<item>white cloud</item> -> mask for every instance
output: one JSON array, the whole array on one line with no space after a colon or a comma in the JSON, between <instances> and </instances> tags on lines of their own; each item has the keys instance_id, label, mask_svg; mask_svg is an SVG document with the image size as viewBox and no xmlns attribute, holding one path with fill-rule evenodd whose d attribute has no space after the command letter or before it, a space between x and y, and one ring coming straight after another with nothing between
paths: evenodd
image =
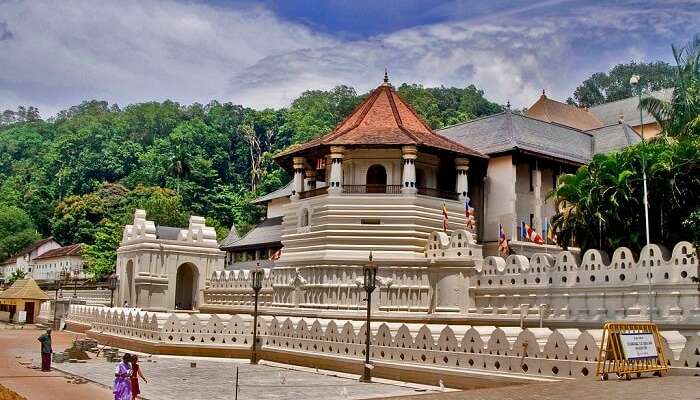
<instances>
[{"instance_id":1,"label":"white cloud","mask_svg":"<svg viewBox=\"0 0 700 400\"><path fill-rule=\"evenodd\" d=\"M53 104L52 112L85 99L97 97L120 103L170 98L186 102L204 101L225 95L223 90L231 75L248 67L267 56L299 49L334 44L333 40L302 27L282 21L263 8L225 9L206 5L164 1L142 2L131 1L107 2L75 1L12 1L0 3L0 26L12 36L0 42L0 89L15 95L0 97L0 108L14 108L18 101L29 104Z\"/></svg>"},{"instance_id":2,"label":"white cloud","mask_svg":"<svg viewBox=\"0 0 700 400\"><path fill-rule=\"evenodd\" d=\"M464 86L472 83L485 90L488 97L503 104L509 99L516 108L529 105L544 87L553 97L565 99L584 76L631 58L660 57L649 48L676 42L692 28L700 13L691 8L597 7L569 3L563 12L523 17L522 12L533 12L533 7L505 11L493 16L465 19L406 29L358 41L342 41L283 20L261 7L233 9L168 0L107 2L75 1L58 3L45 0L0 2L0 109L13 108L20 104L39 105L45 116L86 99L97 98L122 104L168 98L186 103L216 99L257 107L284 106L306 89L327 88L346 83L364 92L380 82L384 67L388 67L393 83L416 82L429 86L444 85ZM537 12L561 5L557 0L536 4Z\"/></svg>"}]
</instances>

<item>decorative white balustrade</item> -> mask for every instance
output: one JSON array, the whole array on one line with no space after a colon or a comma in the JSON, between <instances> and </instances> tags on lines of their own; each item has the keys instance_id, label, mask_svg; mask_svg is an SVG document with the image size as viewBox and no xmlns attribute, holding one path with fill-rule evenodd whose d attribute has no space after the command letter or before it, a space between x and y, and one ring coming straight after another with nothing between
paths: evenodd
<instances>
[{"instance_id":1,"label":"decorative white balustrade","mask_svg":"<svg viewBox=\"0 0 700 400\"><path fill-rule=\"evenodd\" d=\"M439 367L452 370L471 369L563 377L579 377L594 373L602 330L554 329L541 328L525 329L510 327L422 324L373 323L371 359L403 364ZM71 306L69 324L80 325L108 337L118 337L145 343L226 348L250 348L252 337L252 318L248 315L160 313L145 312L137 309L114 309L86 306ZM258 319L262 351L283 351L291 357L298 353L309 353L327 357L352 358L360 361L364 356L365 323L357 321L340 321L325 319L308 319L295 317L279 318L263 316ZM676 368L675 373L700 374L700 336L695 335L687 337L676 331L665 331L663 345L671 366Z\"/></svg>"}]
</instances>

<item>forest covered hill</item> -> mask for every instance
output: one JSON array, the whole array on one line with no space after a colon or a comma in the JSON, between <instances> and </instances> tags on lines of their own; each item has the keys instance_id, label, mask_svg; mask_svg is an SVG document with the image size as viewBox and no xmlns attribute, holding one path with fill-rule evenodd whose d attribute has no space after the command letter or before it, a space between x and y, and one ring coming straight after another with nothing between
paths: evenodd
<instances>
[{"instance_id":1,"label":"forest covered hill","mask_svg":"<svg viewBox=\"0 0 700 400\"><path fill-rule=\"evenodd\" d=\"M161 225L185 226L190 214L206 216L221 238L233 223L240 232L245 232L263 216L262 208L248 204L252 198L281 187L290 178L273 162L272 155L291 144L305 141L329 131L363 99L352 87L339 86L329 91L306 91L287 108L257 110L229 103L219 103L183 105L170 101L133 104L122 107L99 100L87 101L63 111L54 117L42 121L37 108L30 107L4 112L0 120L0 259L7 257L37 238L52 235L62 244L87 243L86 256L90 269L98 275L111 270L123 225L130 222L135 208L146 208L149 218ZM500 111L502 107L484 98L484 93L472 85L462 88L427 88L413 84L403 84L398 89L434 129Z\"/></svg>"}]
</instances>

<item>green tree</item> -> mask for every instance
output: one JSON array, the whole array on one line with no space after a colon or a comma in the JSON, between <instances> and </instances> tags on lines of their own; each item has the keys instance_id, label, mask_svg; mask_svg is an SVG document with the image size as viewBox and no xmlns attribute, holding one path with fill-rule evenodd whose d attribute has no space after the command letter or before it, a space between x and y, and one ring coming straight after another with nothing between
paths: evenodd
<instances>
[{"instance_id":1,"label":"green tree","mask_svg":"<svg viewBox=\"0 0 700 400\"><path fill-rule=\"evenodd\" d=\"M9 275L7 283L10 285L14 284L17 280L23 279L27 276L23 270L15 270Z\"/></svg>"},{"instance_id":2,"label":"green tree","mask_svg":"<svg viewBox=\"0 0 700 400\"><path fill-rule=\"evenodd\" d=\"M287 113L287 120L283 130L289 133L294 143L304 142L329 132L361 101L353 88L341 84L329 91L316 90L306 91L293 101Z\"/></svg>"},{"instance_id":3,"label":"green tree","mask_svg":"<svg viewBox=\"0 0 700 400\"><path fill-rule=\"evenodd\" d=\"M93 280L98 281L102 279L114 271L116 267L116 251L121 240L124 225L106 220L97 227L94 238L93 244L85 246L83 253L87 270Z\"/></svg>"},{"instance_id":4,"label":"green tree","mask_svg":"<svg viewBox=\"0 0 700 400\"><path fill-rule=\"evenodd\" d=\"M595 73L575 89L574 93L575 103L572 98L567 102L576 104L580 106L593 106L635 96L636 92L629 82L631 76L637 74L642 78L640 84L646 92L672 87L674 83L674 68L667 63L659 61L648 63L633 62L615 65L608 73L601 72Z\"/></svg>"},{"instance_id":5,"label":"green tree","mask_svg":"<svg viewBox=\"0 0 700 400\"><path fill-rule=\"evenodd\" d=\"M40 238L32 221L28 214L22 209L12 206L0 206L0 260L4 260Z\"/></svg>"},{"instance_id":6,"label":"green tree","mask_svg":"<svg viewBox=\"0 0 700 400\"><path fill-rule=\"evenodd\" d=\"M677 64L675 72L671 75L673 86L673 95L671 101L650 97L642 98L642 107L651 113L662 126L662 130L666 135L675 137L694 136L700 136L700 34L685 46L679 48L672 46L673 55Z\"/></svg>"}]
</instances>

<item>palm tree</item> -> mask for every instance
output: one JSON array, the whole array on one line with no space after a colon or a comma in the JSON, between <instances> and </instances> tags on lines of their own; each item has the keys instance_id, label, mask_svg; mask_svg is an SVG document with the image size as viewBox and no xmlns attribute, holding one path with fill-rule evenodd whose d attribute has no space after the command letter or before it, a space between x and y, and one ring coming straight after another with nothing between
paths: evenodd
<instances>
[{"instance_id":1,"label":"palm tree","mask_svg":"<svg viewBox=\"0 0 700 400\"><path fill-rule=\"evenodd\" d=\"M176 149L176 153L171 157L168 167L168 173L172 176L177 177L177 183L176 192L179 196L180 184L182 178L190 176L191 171L191 167L188 155L181 151L179 144Z\"/></svg>"},{"instance_id":2,"label":"palm tree","mask_svg":"<svg viewBox=\"0 0 700 400\"><path fill-rule=\"evenodd\" d=\"M680 48L672 46L673 55L676 62L676 80L671 101L650 97L642 99L641 106L651 114L661 124L662 130L667 136L680 137L695 135L700 135L700 35L695 37L688 44Z\"/></svg>"}]
</instances>

